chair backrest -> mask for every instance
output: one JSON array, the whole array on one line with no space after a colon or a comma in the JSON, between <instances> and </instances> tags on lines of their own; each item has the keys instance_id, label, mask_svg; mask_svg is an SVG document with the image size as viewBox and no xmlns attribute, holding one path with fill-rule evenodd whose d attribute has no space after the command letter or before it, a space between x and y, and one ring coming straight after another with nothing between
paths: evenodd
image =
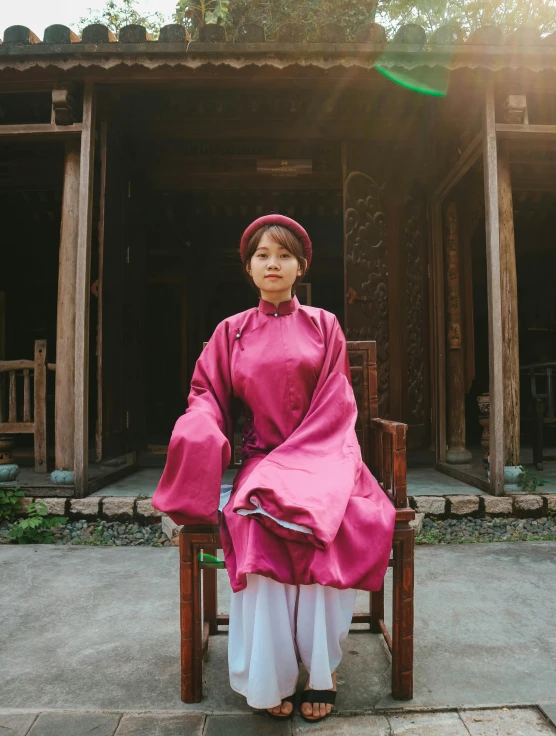
<instances>
[{"instance_id":1,"label":"chair backrest","mask_svg":"<svg viewBox=\"0 0 556 736\"><path fill-rule=\"evenodd\" d=\"M361 447L362 458L396 508L405 508L407 504L406 469L406 425L398 422L378 418L378 383L376 341L348 341L347 345L352 384L358 410L355 428L356 434ZM240 468L237 455L241 452L241 447L235 447L235 442L232 436L231 445L234 450L229 468Z\"/></svg>"},{"instance_id":2,"label":"chair backrest","mask_svg":"<svg viewBox=\"0 0 556 736\"><path fill-rule=\"evenodd\" d=\"M406 461L406 438L407 426L399 422L378 418L378 381L376 351L376 341L348 341L347 345L354 393L358 409L356 424L356 432L361 448L363 460L388 496L396 508L407 508Z\"/></svg>"},{"instance_id":3,"label":"chair backrest","mask_svg":"<svg viewBox=\"0 0 556 736\"><path fill-rule=\"evenodd\" d=\"M34 434L35 454L35 471L46 472L47 465L46 430L46 392L47 370L55 372L55 364L47 364L47 344L45 340L36 340L34 360L22 360L0 361L0 433L13 434ZM7 393L7 412L5 411L4 400ZM23 396L18 390L22 386ZM31 382L34 388L31 394Z\"/></svg>"}]
</instances>

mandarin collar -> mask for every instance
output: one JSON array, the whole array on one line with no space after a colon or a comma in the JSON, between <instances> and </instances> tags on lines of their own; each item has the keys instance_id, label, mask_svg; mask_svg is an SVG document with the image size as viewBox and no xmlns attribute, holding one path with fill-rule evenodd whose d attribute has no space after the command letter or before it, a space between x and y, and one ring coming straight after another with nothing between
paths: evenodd
<instances>
[{"instance_id":1,"label":"mandarin collar","mask_svg":"<svg viewBox=\"0 0 556 736\"><path fill-rule=\"evenodd\" d=\"M259 301L258 310L266 314L278 316L289 314L296 311L300 305L296 296L294 295L292 299L280 303L277 307L272 303L261 298Z\"/></svg>"}]
</instances>

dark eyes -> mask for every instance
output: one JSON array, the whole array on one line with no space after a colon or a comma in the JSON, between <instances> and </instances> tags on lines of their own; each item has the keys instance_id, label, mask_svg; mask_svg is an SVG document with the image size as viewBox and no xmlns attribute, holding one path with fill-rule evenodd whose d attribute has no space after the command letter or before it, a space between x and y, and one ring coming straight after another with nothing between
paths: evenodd
<instances>
[{"instance_id":1,"label":"dark eyes","mask_svg":"<svg viewBox=\"0 0 556 736\"><path fill-rule=\"evenodd\" d=\"M281 257L289 258L292 255L289 253L285 253L281 254ZM258 257L265 257L268 255L265 253L260 253L259 252Z\"/></svg>"}]
</instances>

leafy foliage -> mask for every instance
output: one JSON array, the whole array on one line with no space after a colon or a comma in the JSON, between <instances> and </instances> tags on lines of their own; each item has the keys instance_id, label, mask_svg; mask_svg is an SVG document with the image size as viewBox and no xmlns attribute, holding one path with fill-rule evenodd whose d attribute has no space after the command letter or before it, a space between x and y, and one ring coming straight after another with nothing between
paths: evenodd
<instances>
[{"instance_id":1,"label":"leafy foliage","mask_svg":"<svg viewBox=\"0 0 556 736\"><path fill-rule=\"evenodd\" d=\"M188 0L178 0L174 14L174 22L185 25L189 30L193 30L205 24L222 24L226 25L229 19L229 0L198 0L198 2L188 2Z\"/></svg>"},{"instance_id":2,"label":"leafy foliage","mask_svg":"<svg viewBox=\"0 0 556 736\"><path fill-rule=\"evenodd\" d=\"M337 23L343 25L350 39L361 25L375 21L381 23L391 37L400 26L409 23L421 24L428 33L445 24L457 25L467 34L484 25L498 25L507 33L523 26L533 26L545 34L556 30L556 3L552 0L418 0L411 2L404 0L178 0L172 21L184 25L190 37L195 37L201 25L214 23L226 26L229 38L233 38L239 27L247 23L264 25L268 39L274 38L278 29L283 23L292 22L304 24L309 39L314 37L318 28L325 23ZM106 0L106 4L101 11L90 10L88 17L79 19L80 27L97 22L105 24L116 34L122 26L132 23L143 24L155 39L161 26L167 21L160 12L142 16L136 9L137 0Z\"/></svg>"},{"instance_id":3,"label":"leafy foliage","mask_svg":"<svg viewBox=\"0 0 556 736\"><path fill-rule=\"evenodd\" d=\"M419 0L415 3L409 3L405 0L381 0L376 20L393 29L407 23L416 23L423 26L428 33L445 24L452 24L458 26L467 34L482 26L491 25L500 26L504 32L509 33L522 26L533 26L545 34L556 29L556 6L553 0Z\"/></svg>"},{"instance_id":4,"label":"leafy foliage","mask_svg":"<svg viewBox=\"0 0 556 736\"><path fill-rule=\"evenodd\" d=\"M79 19L78 26L81 29L90 24L99 23L107 26L110 30L116 34L126 25L135 24L144 26L154 39L158 39L159 29L167 22L163 14L157 11L146 15L140 14L136 8L137 0L106 0L106 5L100 10L88 9L88 15Z\"/></svg>"},{"instance_id":5,"label":"leafy foliage","mask_svg":"<svg viewBox=\"0 0 556 736\"><path fill-rule=\"evenodd\" d=\"M10 529L8 537L11 541L15 541L20 544L33 543L52 543L54 540L53 528L66 523L67 521L66 517L55 517L47 518L48 509L44 503L40 502L30 504L28 517L20 520Z\"/></svg>"},{"instance_id":6,"label":"leafy foliage","mask_svg":"<svg viewBox=\"0 0 556 736\"><path fill-rule=\"evenodd\" d=\"M523 491L528 491L535 493L538 487L545 485L545 481L537 477L535 473L527 470L522 466L520 466L521 471L518 477L518 482L519 488Z\"/></svg>"},{"instance_id":7,"label":"leafy foliage","mask_svg":"<svg viewBox=\"0 0 556 736\"><path fill-rule=\"evenodd\" d=\"M255 23L264 26L268 38L272 39L281 25L290 22L304 24L308 38L313 38L319 26L328 23L337 23L345 26L348 36L352 37L360 26L375 19L377 0L304 0L230 0L229 11L226 21L229 27L236 29L247 23Z\"/></svg>"},{"instance_id":8,"label":"leafy foliage","mask_svg":"<svg viewBox=\"0 0 556 736\"><path fill-rule=\"evenodd\" d=\"M9 520L13 518L19 510L21 500L24 496L24 492L20 490L19 486L8 488L0 490L0 521Z\"/></svg>"}]
</instances>

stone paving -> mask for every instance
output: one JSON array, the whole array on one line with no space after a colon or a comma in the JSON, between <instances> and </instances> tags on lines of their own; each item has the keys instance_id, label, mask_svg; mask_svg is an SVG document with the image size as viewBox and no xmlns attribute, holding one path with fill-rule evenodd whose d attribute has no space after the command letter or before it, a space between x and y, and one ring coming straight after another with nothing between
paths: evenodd
<instances>
[{"instance_id":1,"label":"stone paving","mask_svg":"<svg viewBox=\"0 0 556 736\"><path fill-rule=\"evenodd\" d=\"M396 714L369 714L354 716L332 716L318 724L308 724L299 717L281 722L269 719L263 712L246 715L179 714L163 713L69 712L38 712L16 713L0 712L0 735L5 736L131 736L291 736L308 733L324 736L555 736L556 729L538 708L503 708Z\"/></svg>"}]
</instances>

